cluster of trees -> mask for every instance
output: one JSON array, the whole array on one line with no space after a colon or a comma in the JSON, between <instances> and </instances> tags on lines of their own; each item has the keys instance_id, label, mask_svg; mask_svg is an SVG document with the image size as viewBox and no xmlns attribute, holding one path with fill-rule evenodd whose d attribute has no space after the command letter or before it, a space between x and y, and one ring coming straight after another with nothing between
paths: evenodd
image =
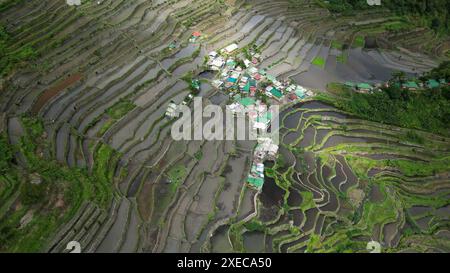
<instances>
[{"instance_id":1,"label":"cluster of trees","mask_svg":"<svg viewBox=\"0 0 450 273\"><path fill-rule=\"evenodd\" d=\"M0 137L0 175L2 175L6 173L10 167L11 162L13 157L13 153L10 145L8 142L7 137L3 134L1 134Z\"/></svg>"},{"instance_id":2,"label":"cluster of trees","mask_svg":"<svg viewBox=\"0 0 450 273\"><path fill-rule=\"evenodd\" d=\"M431 14L440 14L444 13L446 14L450 13L449 2L446 0L385 0L380 0L380 7L388 8L390 10L404 14L420 14L424 15ZM367 0L328 0L328 6L330 10L338 12L340 11L355 10L359 10L370 9L376 7L376 5L369 5Z\"/></svg>"},{"instance_id":3,"label":"cluster of trees","mask_svg":"<svg viewBox=\"0 0 450 273\"><path fill-rule=\"evenodd\" d=\"M450 1L446 0L381 0L381 8L386 8L400 15L418 15L425 19L431 28L437 31L444 31L448 33L450 32ZM367 0L329 0L326 5L329 10L333 12L347 14L351 14L358 10L374 9L378 7L368 5Z\"/></svg>"},{"instance_id":4,"label":"cluster of trees","mask_svg":"<svg viewBox=\"0 0 450 273\"><path fill-rule=\"evenodd\" d=\"M366 0L329 0L326 6L329 10L336 13L342 13L349 14L354 11L357 10L363 10L372 7L368 5Z\"/></svg>"},{"instance_id":5,"label":"cluster of trees","mask_svg":"<svg viewBox=\"0 0 450 273\"><path fill-rule=\"evenodd\" d=\"M12 48L9 46L13 43L13 39L3 26L0 26L0 76L4 76L8 74L11 70L19 64L36 58L38 54L31 46L27 45L17 49Z\"/></svg>"},{"instance_id":6,"label":"cluster of trees","mask_svg":"<svg viewBox=\"0 0 450 273\"><path fill-rule=\"evenodd\" d=\"M447 86L415 92L404 90L394 84L387 88L383 88L381 92L376 92L372 94L366 94L349 92L347 96L338 100L336 104L337 107L361 117L365 119L390 124L397 125L402 127L423 130L442 135L450 136L450 87Z\"/></svg>"},{"instance_id":7,"label":"cluster of trees","mask_svg":"<svg viewBox=\"0 0 450 273\"><path fill-rule=\"evenodd\" d=\"M450 61L446 61L442 63L438 66L438 67L425 74L421 79L423 80L432 79L444 79L448 82L450 82Z\"/></svg>"}]
</instances>

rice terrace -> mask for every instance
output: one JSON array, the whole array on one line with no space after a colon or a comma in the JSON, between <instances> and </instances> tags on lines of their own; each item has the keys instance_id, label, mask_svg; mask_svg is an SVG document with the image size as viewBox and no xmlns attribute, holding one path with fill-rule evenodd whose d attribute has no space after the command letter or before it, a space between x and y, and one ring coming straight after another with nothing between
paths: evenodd
<instances>
[{"instance_id":1,"label":"rice terrace","mask_svg":"<svg viewBox=\"0 0 450 273\"><path fill-rule=\"evenodd\" d=\"M450 253L450 1L381 0L381 5L369 4L378 1L310 0L0 0L0 253L27 252L66 253L74 251L86 253L350 253ZM236 133L246 137L258 131L257 138L221 138L217 132L230 118L221 112L245 123L236 123ZM181 119L193 125L186 138L174 138L174 131Z\"/></svg>"}]
</instances>

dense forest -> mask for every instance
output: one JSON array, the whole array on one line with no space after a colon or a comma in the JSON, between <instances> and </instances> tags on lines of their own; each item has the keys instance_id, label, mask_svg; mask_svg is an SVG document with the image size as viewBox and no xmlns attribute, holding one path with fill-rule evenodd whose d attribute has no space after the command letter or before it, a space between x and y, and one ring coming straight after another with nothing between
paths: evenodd
<instances>
[{"instance_id":1,"label":"dense forest","mask_svg":"<svg viewBox=\"0 0 450 273\"><path fill-rule=\"evenodd\" d=\"M341 109L366 119L387 124L397 125L405 128L418 129L447 136L450 136L450 85L445 85L432 89L426 88L416 91L411 91L404 89L395 84L392 84L388 87L384 87L381 91L367 94L363 93L356 93L344 87L339 97L331 100L334 105ZM450 62L443 62L440 66L423 75L422 80L433 79L445 79L450 82ZM398 81L394 72L393 82Z\"/></svg>"},{"instance_id":2,"label":"dense forest","mask_svg":"<svg viewBox=\"0 0 450 273\"><path fill-rule=\"evenodd\" d=\"M400 15L415 15L423 18L428 22L429 27L437 31L444 31L449 34L450 30L450 1L446 0L380 0L381 4L380 8L386 8ZM331 0L322 2L329 10L336 13L348 14L349 15L355 12L355 10L364 10L377 8L377 6L372 6L367 3L367 0Z\"/></svg>"},{"instance_id":3,"label":"dense forest","mask_svg":"<svg viewBox=\"0 0 450 273\"><path fill-rule=\"evenodd\" d=\"M413 92L405 90L392 86L392 87L383 89L382 92L377 92L372 94L352 93L345 98L334 101L337 107L366 119L413 129L418 129L443 135L450 136L450 88L446 87L430 90L425 90L422 92Z\"/></svg>"},{"instance_id":4,"label":"dense forest","mask_svg":"<svg viewBox=\"0 0 450 273\"><path fill-rule=\"evenodd\" d=\"M442 62L438 67L433 69L422 77L420 78L424 81L430 79L444 79L448 82L450 82L450 61L444 61L446 62Z\"/></svg>"}]
</instances>

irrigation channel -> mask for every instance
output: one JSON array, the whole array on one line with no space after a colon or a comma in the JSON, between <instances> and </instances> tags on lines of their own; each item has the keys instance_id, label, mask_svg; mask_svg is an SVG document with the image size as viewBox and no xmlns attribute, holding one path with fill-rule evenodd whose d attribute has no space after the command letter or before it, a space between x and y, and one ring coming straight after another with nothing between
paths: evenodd
<instances>
[{"instance_id":1,"label":"irrigation channel","mask_svg":"<svg viewBox=\"0 0 450 273\"><path fill-rule=\"evenodd\" d=\"M426 71L436 66L445 49L446 41L422 38L424 43L413 43L400 38L401 34L381 38L398 47L413 47L399 52L390 48L368 48L355 43L355 38L380 25L369 20L382 17L388 22L397 20L394 15L372 12L362 13L352 17L335 17L312 1L304 1L293 8L289 1L144 0L82 1L82 6L69 6L62 0L30 0L3 13L0 20L18 41L9 47L17 49L30 44L40 54L30 66L19 70L3 81L0 109L5 115L5 130L11 143L19 145L30 134L29 119L42 121L44 132L37 138L36 154L40 160L54 160L63 168L82 170L96 179L83 181L82 199L65 211L64 206L58 222L38 245L42 251L65 252L67 243L74 240L81 243L83 252L290 252L351 250L365 252L367 243L372 240L380 242L385 251L449 251L448 231L450 182L447 170L426 168L428 163L448 162L450 139L418 131L427 141L421 144L405 140L408 130L361 120L313 99L293 104L283 110L279 159L266 164L264 188L258 193L244 184L251 167L255 141L173 141L169 134L172 121L163 116L170 102L180 104L191 92L186 76L200 77L201 95L209 103L226 106L229 95L211 86L215 76L204 72L205 55L235 42L241 49L255 44L263 57L260 67L280 79L290 79L308 88L322 89L330 82L359 81L374 83L385 81L395 69L412 75ZM17 162L27 168L27 155L23 150L16 152ZM202 34L198 41L189 42L194 30ZM18 195L11 195L3 203L13 205ZM410 164L424 168L416 174L409 168ZM319 56L324 65L312 64ZM30 220L30 230L40 222ZM333 41L340 41L343 46L332 46ZM431 34L423 30L423 37Z\"/></svg>"}]
</instances>

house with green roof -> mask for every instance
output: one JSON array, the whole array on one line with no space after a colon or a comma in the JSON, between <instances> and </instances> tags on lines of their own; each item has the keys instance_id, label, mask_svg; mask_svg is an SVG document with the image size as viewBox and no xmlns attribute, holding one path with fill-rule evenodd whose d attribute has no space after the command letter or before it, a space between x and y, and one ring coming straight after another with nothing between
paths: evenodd
<instances>
[{"instance_id":1,"label":"house with green roof","mask_svg":"<svg viewBox=\"0 0 450 273\"><path fill-rule=\"evenodd\" d=\"M233 60L228 60L226 63L226 64L229 68L233 68L236 67L237 63Z\"/></svg>"},{"instance_id":2,"label":"house with green roof","mask_svg":"<svg viewBox=\"0 0 450 273\"><path fill-rule=\"evenodd\" d=\"M200 90L200 81L197 79L193 79L191 82L191 87L195 89L196 90Z\"/></svg>"},{"instance_id":3,"label":"house with green roof","mask_svg":"<svg viewBox=\"0 0 450 273\"><path fill-rule=\"evenodd\" d=\"M271 112L267 112L261 116L258 116L256 121L259 122L266 124L270 123L272 117L272 113Z\"/></svg>"},{"instance_id":4,"label":"house with green roof","mask_svg":"<svg viewBox=\"0 0 450 273\"><path fill-rule=\"evenodd\" d=\"M357 85L356 83L356 88L360 91L371 91L373 87L370 84L366 83L358 83Z\"/></svg>"},{"instance_id":5,"label":"house with green roof","mask_svg":"<svg viewBox=\"0 0 450 273\"><path fill-rule=\"evenodd\" d=\"M305 89L301 88L302 87L297 87L295 91L295 95L300 98L302 99L304 98L306 94L305 93Z\"/></svg>"},{"instance_id":6,"label":"house with green roof","mask_svg":"<svg viewBox=\"0 0 450 273\"><path fill-rule=\"evenodd\" d=\"M279 100L283 97L283 93L282 95L281 91L274 87L275 88L272 88L270 92L273 96L275 99Z\"/></svg>"},{"instance_id":7,"label":"house with green roof","mask_svg":"<svg viewBox=\"0 0 450 273\"><path fill-rule=\"evenodd\" d=\"M427 87L431 89L436 88L437 88L441 85L440 84L437 80L433 79L431 79L426 82Z\"/></svg>"},{"instance_id":8,"label":"house with green roof","mask_svg":"<svg viewBox=\"0 0 450 273\"><path fill-rule=\"evenodd\" d=\"M259 177L248 176L247 181L248 184L252 187L258 190L261 190L263 186L264 182L264 179Z\"/></svg>"},{"instance_id":9,"label":"house with green roof","mask_svg":"<svg viewBox=\"0 0 450 273\"><path fill-rule=\"evenodd\" d=\"M243 92L248 93L250 90L250 85L251 87L250 81L248 81L242 90Z\"/></svg>"},{"instance_id":10,"label":"house with green roof","mask_svg":"<svg viewBox=\"0 0 450 273\"><path fill-rule=\"evenodd\" d=\"M355 87L355 83L351 82L345 82L345 86L346 86L350 88L354 88Z\"/></svg>"},{"instance_id":11,"label":"house with green roof","mask_svg":"<svg viewBox=\"0 0 450 273\"><path fill-rule=\"evenodd\" d=\"M410 90L415 90L419 89L419 87L417 83L413 81L409 81L405 83L401 86L404 88Z\"/></svg>"},{"instance_id":12,"label":"house with green roof","mask_svg":"<svg viewBox=\"0 0 450 273\"><path fill-rule=\"evenodd\" d=\"M255 100L254 99L249 97L246 97L241 99L240 98L239 103L242 105L246 107L248 107L255 104Z\"/></svg>"}]
</instances>

